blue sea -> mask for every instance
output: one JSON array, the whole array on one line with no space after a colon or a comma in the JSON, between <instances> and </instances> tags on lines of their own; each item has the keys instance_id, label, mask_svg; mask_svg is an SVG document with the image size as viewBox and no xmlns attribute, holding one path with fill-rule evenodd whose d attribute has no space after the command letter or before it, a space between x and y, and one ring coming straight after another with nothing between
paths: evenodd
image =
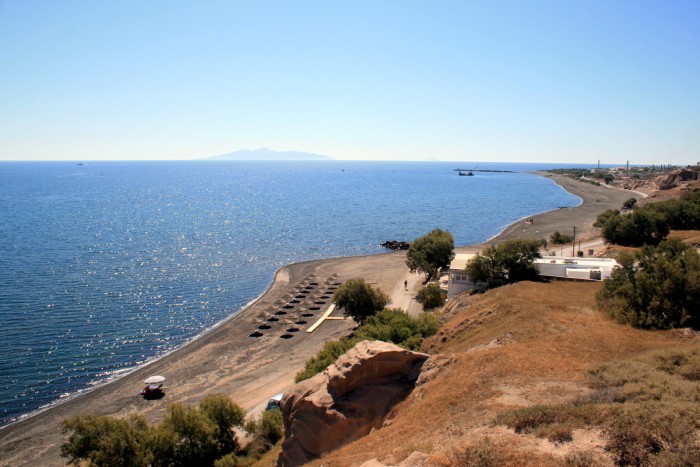
<instances>
[{"instance_id":1,"label":"blue sea","mask_svg":"<svg viewBox=\"0 0 700 467\"><path fill-rule=\"evenodd\" d=\"M563 206L575 206L581 201L545 178L522 172L556 167L548 164L480 164L479 169L513 170L519 173L476 172L474 177L458 177L455 163L409 162L245 162L182 161L176 162L63 162L0 162L0 425L108 381L182 345L244 307L268 288L278 267L302 260L381 253L380 243L386 240L411 240L437 227L451 231L458 246L486 241L517 219Z\"/></svg>"}]
</instances>

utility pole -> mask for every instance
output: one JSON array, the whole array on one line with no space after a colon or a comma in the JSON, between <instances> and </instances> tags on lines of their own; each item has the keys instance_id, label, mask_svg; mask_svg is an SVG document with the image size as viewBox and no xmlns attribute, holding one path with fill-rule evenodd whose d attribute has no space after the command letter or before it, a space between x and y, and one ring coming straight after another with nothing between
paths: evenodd
<instances>
[{"instance_id":1,"label":"utility pole","mask_svg":"<svg viewBox=\"0 0 700 467\"><path fill-rule=\"evenodd\" d=\"M576 232L576 228L574 225L573 229L573 233L572 250L572 257L575 257L575 250Z\"/></svg>"}]
</instances>

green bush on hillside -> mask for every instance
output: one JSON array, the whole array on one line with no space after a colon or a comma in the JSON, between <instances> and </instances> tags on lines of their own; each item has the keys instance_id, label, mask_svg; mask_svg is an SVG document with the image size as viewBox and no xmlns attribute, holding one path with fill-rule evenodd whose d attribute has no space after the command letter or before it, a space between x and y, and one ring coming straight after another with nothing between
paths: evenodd
<instances>
[{"instance_id":1,"label":"green bush on hillside","mask_svg":"<svg viewBox=\"0 0 700 467\"><path fill-rule=\"evenodd\" d=\"M419 291L417 301L422 304L424 310L428 310L433 309L439 307L443 305L445 301L442 291L438 283L430 283Z\"/></svg>"},{"instance_id":2,"label":"green bush on hillside","mask_svg":"<svg viewBox=\"0 0 700 467\"><path fill-rule=\"evenodd\" d=\"M309 378L323 371L337 360L337 358L352 348L359 342L365 340L378 340L393 343L410 350L418 350L423 339L436 333L439 328L438 320L432 314L422 314L416 318L412 318L400 309L385 309L375 315L368 318L364 325L359 326L351 336L342 338L338 341L327 342L319 353L307 361L304 369L296 375L295 381L299 382Z\"/></svg>"},{"instance_id":3,"label":"green bush on hillside","mask_svg":"<svg viewBox=\"0 0 700 467\"><path fill-rule=\"evenodd\" d=\"M323 348L319 351L317 355L312 357L306 361L304 369L295 375L295 382L299 382L308 379L317 374L322 372L330 365L336 361L338 357L342 355L356 345L360 341L352 337L344 337L337 341L330 341L325 343Z\"/></svg>"},{"instance_id":4,"label":"green bush on hillside","mask_svg":"<svg viewBox=\"0 0 700 467\"><path fill-rule=\"evenodd\" d=\"M647 204L644 208L658 213L666 219L670 229L677 230L691 230L700 229L700 191L685 192L678 198L656 203Z\"/></svg>"},{"instance_id":5,"label":"green bush on hillside","mask_svg":"<svg viewBox=\"0 0 700 467\"><path fill-rule=\"evenodd\" d=\"M153 460L153 454L147 446L148 442L153 436L145 418L133 416L126 420L103 416L85 415L72 417L63 421L63 432L72 432L69 438L61 447L61 456L67 458L69 464L77 464L80 460L85 460L96 466L125 465L136 466L149 466Z\"/></svg>"},{"instance_id":6,"label":"green bush on hillside","mask_svg":"<svg viewBox=\"0 0 700 467\"><path fill-rule=\"evenodd\" d=\"M607 242L629 246L653 245L657 244L667 236L671 229L678 230L687 230L700 229L700 191L683 193L680 198L649 204L637 209L631 214L623 215L617 210L608 210L598 216L593 226L601 228L603 237Z\"/></svg>"},{"instance_id":7,"label":"green bush on hillside","mask_svg":"<svg viewBox=\"0 0 700 467\"><path fill-rule=\"evenodd\" d=\"M550 235L550 241L554 244L564 244L571 243L574 239L573 235L563 234L558 231L556 231Z\"/></svg>"},{"instance_id":8,"label":"green bush on hillside","mask_svg":"<svg viewBox=\"0 0 700 467\"><path fill-rule=\"evenodd\" d=\"M277 408L269 410L265 410L256 418L252 418L245 424L246 431L255 435L255 440L252 444L251 448L257 451L260 455L272 448L277 442L283 438L284 430L283 418L280 410Z\"/></svg>"},{"instance_id":9,"label":"green bush on hillside","mask_svg":"<svg viewBox=\"0 0 700 467\"><path fill-rule=\"evenodd\" d=\"M80 415L63 420L63 431L70 433L68 439L61 447L61 454L71 465L86 461L91 465L104 466L120 465L141 466L202 465L240 465L241 457L249 454L240 447L233 427L243 427L245 411L224 395L213 395L203 399L198 408L179 403L170 404L162 423L150 426L144 417L133 416L126 420L106 416ZM266 427L255 433L256 438L263 438L267 450L279 439L278 423L265 420L275 415L263 415L259 424L253 426Z\"/></svg>"},{"instance_id":10,"label":"green bush on hillside","mask_svg":"<svg viewBox=\"0 0 700 467\"><path fill-rule=\"evenodd\" d=\"M633 209L637 202L637 199L633 197L631 198L630 198L623 203L623 209Z\"/></svg>"},{"instance_id":11,"label":"green bush on hillside","mask_svg":"<svg viewBox=\"0 0 700 467\"><path fill-rule=\"evenodd\" d=\"M687 245L678 239L672 238L661 243L656 247L646 245L633 254L623 253L618 260L620 267L613 271L610 279L606 280L597 297L599 305L607 314L619 322L646 329L666 329L687 326L700 328L700 310L697 305L700 301L700 257L693 247Z\"/></svg>"},{"instance_id":12,"label":"green bush on hillside","mask_svg":"<svg viewBox=\"0 0 700 467\"><path fill-rule=\"evenodd\" d=\"M393 343L409 350L418 350L423 339L436 333L440 327L436 317L431 314L422 314L414 319L402 310L396 309L387 309L368 319L366 323L355 331L354 337L360 340L378 340Z\"/></svg>"}]
</instances>

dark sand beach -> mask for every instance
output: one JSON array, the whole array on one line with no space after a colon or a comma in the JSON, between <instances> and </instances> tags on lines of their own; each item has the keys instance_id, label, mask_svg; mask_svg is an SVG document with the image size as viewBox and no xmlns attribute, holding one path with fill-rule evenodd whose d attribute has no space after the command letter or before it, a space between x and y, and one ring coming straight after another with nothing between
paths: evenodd
<instances>
[{"instance_id":1,"label":"dark sand beach","mask_svg":"<svg viewBox=\"0 0 700 467\"><path fill-rule=\"evenodd\" d=\"M305 332L329 306L333 285L354 277L362 277L391 296L394 305L413 307L412 297L420 286L421 276L410 274L405 264L405 252L396 252L371 256L331 259L293 264L280 269L268 291L249 307L206 334L174 352L115 381L0 430L0 465L65 465L60 455L60 446L66 435L61 433L61 421L72 414L87 413L123 417L133 413L144 414L150 421L160 421L168 404L175 402L194 404L207 395L226 393L248 411L260 411L269 397L290 386L305 361L319 350L325 341L347 334L355 326L351 320L333 319L324 321L313 333ZM579 207L560 209L535 216L532 225L519 221L505 229L501 234L486 243L491 244L514 238L547 238L556 230L568 234L575 225L582 240L596 236L592 224L598 214L608 208L620 208L623 202L631 196L630 192L607 189L561 177L554 177L556 182L583 201ZM155 374L166 376L165 398L147 401L138 395L145 378ZM408 293L403 290L403 281L410 279ZM337 310L330 317L341 317ZM260 337L250 337L255 332L261 333ZM258 329L265 323L270 329Z\"/></svg>"}]
</instances>

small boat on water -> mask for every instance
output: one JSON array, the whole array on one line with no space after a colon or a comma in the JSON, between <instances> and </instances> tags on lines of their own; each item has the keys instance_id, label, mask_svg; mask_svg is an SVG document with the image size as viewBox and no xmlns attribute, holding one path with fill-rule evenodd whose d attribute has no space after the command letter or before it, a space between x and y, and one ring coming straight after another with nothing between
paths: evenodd
<instances>
[{"instance_id":1,"label":"small boat on water","mask_svg":"<svg viewBox=\"0 0 700 467\"><path fill-rule=\"evenodd\" d=\"M473 169L455 169L455 171L458 171L458 175L461 176L474 176L474 172L479 166L480 165L476 165Z\"/></svg>"}]
</instances>

